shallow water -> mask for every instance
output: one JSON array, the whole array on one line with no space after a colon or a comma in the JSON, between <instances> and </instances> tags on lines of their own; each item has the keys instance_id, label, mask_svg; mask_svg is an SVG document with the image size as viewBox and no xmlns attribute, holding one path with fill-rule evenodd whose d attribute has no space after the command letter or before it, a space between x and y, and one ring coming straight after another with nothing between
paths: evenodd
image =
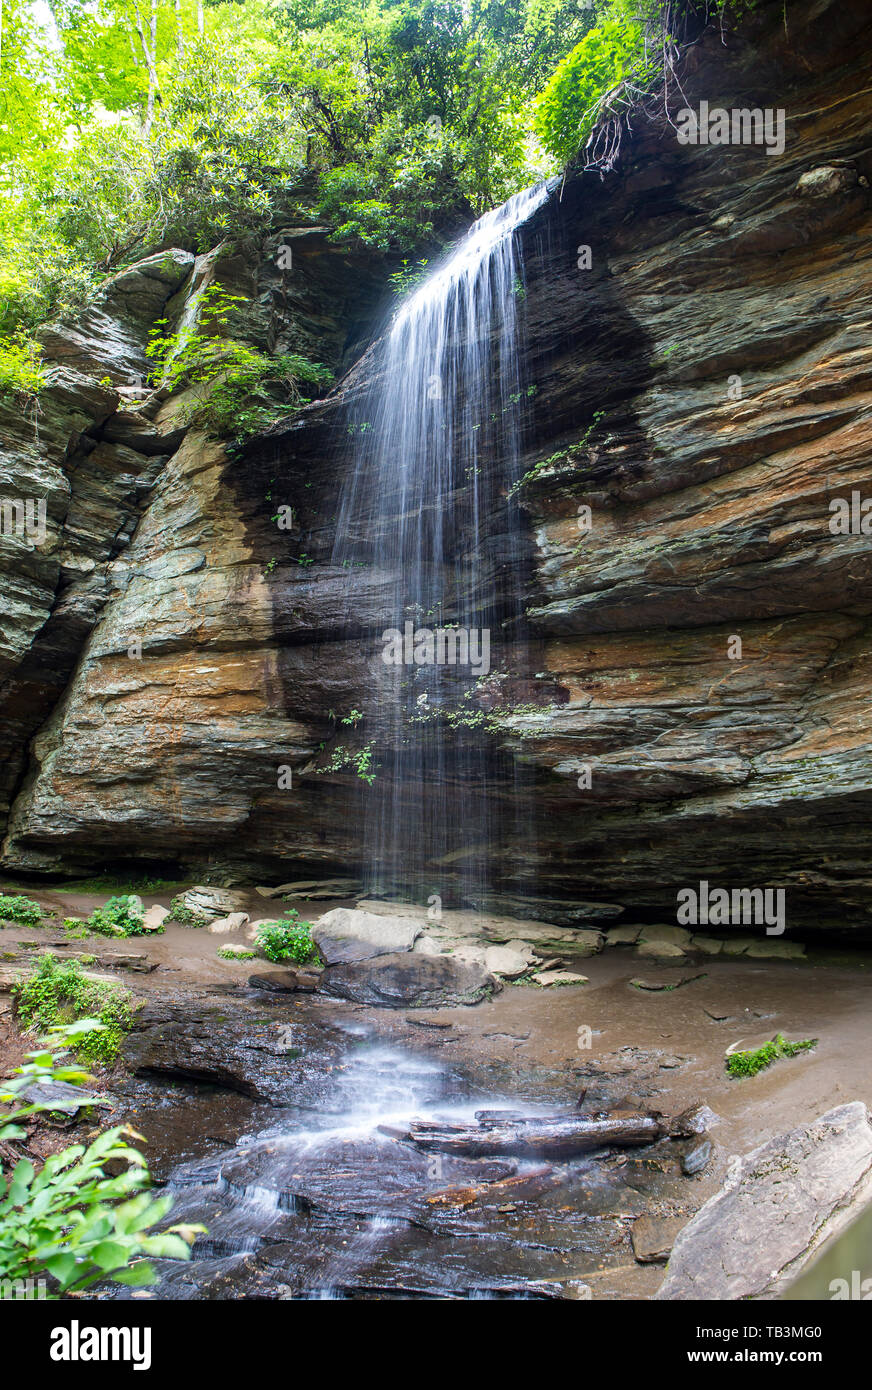
<instances>
[{"instance_id":1,"label":"shallow water","mask_svg":"<svg viewBox=\"0 0 872 1390\"><path fill-rule=\"evenodd\" d=\"M414 1118L471 1123L477 1109L519 1108L519 1096L484 1094L465 1087L455 1071L436 1062L369 1039L350 1036L348 1058L333 1069L320 1112L285 1110L273 1122L239 1138L224 1154L179 1163L166 1184L176 1197L171 1222L202 1222L209 1232L197 1241L192 1262L158 1261L160 1280L153 1293L164 1299L216 1298L543 1297L559 1295L558 1281L572 1279L607 1256L616 1233L613 1211L626 1209L627 1190L597 1156L553 1167L541 1193L516 1198L498 1188L492 1197L484 1185L542 1167L517 1160L471 1160L425 1152L391 1134ZM482 1199L467 1207L446 1207L428 1200L445 1189L484 1186ZM525 1113L543 1113L554 1107L524 1101ZM214 1092L215 1108L222 1109L222 1094Z\"/></svg>"}]
</instances>

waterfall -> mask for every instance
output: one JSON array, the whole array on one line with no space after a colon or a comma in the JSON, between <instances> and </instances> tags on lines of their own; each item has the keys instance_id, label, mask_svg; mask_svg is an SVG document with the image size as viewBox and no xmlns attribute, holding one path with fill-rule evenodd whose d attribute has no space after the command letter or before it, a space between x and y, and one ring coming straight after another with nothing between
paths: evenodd
<instances>
[{"instance_id":1,"label":"waterfall","mask_svg":"<svg viewBox=\"0 0 872 1390\"><path fill-rule=\"evenodd\" d=\"M370 354L365 385L348 404L344 427L348 449L346 479L340 504L334 561L349 568L367 566L368 580L355 573L345 623L366 648L368 704L360 732L375 780L363 790L364 864L370 891L406 894L415 889L472 901L484 885L499 796L494 784L494 752L480 730L485 714L477 698L499 672L511 669L513 645L522 641L522 542L517 510L505 497L518 475L523 407L528 389L520 371L518 341L525 281L513 233L549 196L545 184L516 195L477 221L456 248L399 307L385 335Z\"/></svg>"}]
</instances>

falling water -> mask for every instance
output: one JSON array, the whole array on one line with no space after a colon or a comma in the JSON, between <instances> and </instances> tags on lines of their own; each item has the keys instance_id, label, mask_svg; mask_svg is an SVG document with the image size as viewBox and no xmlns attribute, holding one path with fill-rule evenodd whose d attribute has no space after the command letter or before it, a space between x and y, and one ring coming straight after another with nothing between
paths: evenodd
<instances>
[{"instance_id":1,"label":"falling water","mask_svg":"<svg viewBox=\"0 0 872 1390\"><path fill-rule=\"evenodd\" d=\"M351 451L333 558L344 567L368 566L371 588L357 573L349 586L348 626L367 647L367 689L376 691L375 708L365 708L361 737L372 744L376 778L363 797L364 857L372 891L407 893L416 887L472 901L483 888L497 805L492 783L500 765L481 737L482 707L475 701L499 669L511 669L522 641L522 540L516 510L505 499L518 474L523 406L527 389L519 367L519 317L525 285L513 233L548 197L543 185L519 194L475 223L459 246L402 304L374 353L364 389L352 399L345 426ZM391 650L384 633L404 634Z\"/></svg>"}]
</instances>

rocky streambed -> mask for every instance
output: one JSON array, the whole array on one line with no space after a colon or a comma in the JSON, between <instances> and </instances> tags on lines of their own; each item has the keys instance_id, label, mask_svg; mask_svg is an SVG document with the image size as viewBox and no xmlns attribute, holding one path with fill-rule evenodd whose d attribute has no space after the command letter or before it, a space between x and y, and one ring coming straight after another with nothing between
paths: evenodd
<instances>
[{"instance_id":1,"label":"rocky streambed","mask_svg":"<svg viewBox=\"0 0 872 1390\"><path fill-rule=\"evenodd\" d=\"M221 945L250 946L248 917L264 910L264 898L251 891L230 931L167 921L165 931L123 943L65 938L59 930L7 924L0 935L7 975L26 968L42 945L67 955L91 951L103 976L126 981L141 1004L118 1071L105 1081L114 1120L131 1122L143 1135L154 1177L174 1192L173 1220L206 1225L190 1264L165 1264L156 1287L137 1298L613 1298L770 1296L864 1197L872 1160L868 1119L868 956L816 950L777 959L661 937L651 928L539 927L564 940L506 941L498 919L480 920L477 939L460 913L429 923L420 909L380 906L381 954L368 955L352 932L356 900L299 900L327 951L347 956L300 989L299 972L282 965L218 957ZM492 982L472 1003L451 995L390 1001L369 992L374 966L454 960L457 971L479 973ZM738 1081L725 1073L726 1049L754 1045L775 1035L818 1039L817 1047ZM91 897L59 890L39 895L59 916L86 915ZM335 969L367 990L324 990L321 982ZM526 949L533 957L515 982L486 970L506 970ZM678 1125L675 1118L702 1102L708 1107L699 1123ZM743 1231L749 1248L730 1247L728 1232ZM151 911L169 906L169 894L145 900ZM787 1230L788 1244L773 1248L771 1234ZM542 985L542 973L571 981Z\"/></svg>"}]
</instances>

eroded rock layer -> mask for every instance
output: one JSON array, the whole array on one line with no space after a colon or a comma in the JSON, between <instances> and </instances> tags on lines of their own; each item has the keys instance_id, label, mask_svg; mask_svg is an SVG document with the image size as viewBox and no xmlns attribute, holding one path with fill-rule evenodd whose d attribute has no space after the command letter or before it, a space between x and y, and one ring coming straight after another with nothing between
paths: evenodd
<instances>
[{"instance_id":1,"label":"eroded rock layer","mask_svg":"<svg viewBox=\"0 0 872 1390\"><path fill-rule=\"evenodd\" d=\"M685 56L671 116L684 104L785 111L784 153L756 145L682 145L667 115L633 121L614 172L571 175L524 229L528 480L510 497L493 485L483 580L498 589L510 507L526 516L528 633L494 633L493 665L447 733L488 747L498 838L469 848L458 825L458 850L488 858L495 907L549 920L548 905L596 902L655 920L674 920L677 889L701 879L733 887L784 886L789 924L805 929L867 926L870 771L867 709L872 678L872 546L861 525L839 532L830 503L872 496L872 343L870 339L871 19L862 7L817 2L766 8L737 35L706 34ZM35 419L3 422L3 495L48 497L49 541L41 548L0 541L4 586L2 725L9 754L2 791L10 807L4 862L19 869L54 870L121 859L171 863L226 881L356 871L369 787L341 758L379 739L387 684L380 651L392 578L379 567L379 537L395 521L376 496L359 522L355 565L331 564L350 408L373 359L365 353L332 394L228 458L225 447L184 426L183 400L126 408L151 323L166 307L178 314L206 275L247 296L244 336L256 345L303 351L342 372L377 326L385 271L339 251L317 230L299 235L290 278L274 268L278 234L246 259L163 253L122 274L82 323L48 337L48 354L61 365ZM451 855L422 872L422 887L450 898L456 867ZM434 790L400 782L394 794L412 800ZM277 529L279 506L293 508L293 530ZM498 453L484 463L501 484Z\"/></svg>"}]
</instances>

